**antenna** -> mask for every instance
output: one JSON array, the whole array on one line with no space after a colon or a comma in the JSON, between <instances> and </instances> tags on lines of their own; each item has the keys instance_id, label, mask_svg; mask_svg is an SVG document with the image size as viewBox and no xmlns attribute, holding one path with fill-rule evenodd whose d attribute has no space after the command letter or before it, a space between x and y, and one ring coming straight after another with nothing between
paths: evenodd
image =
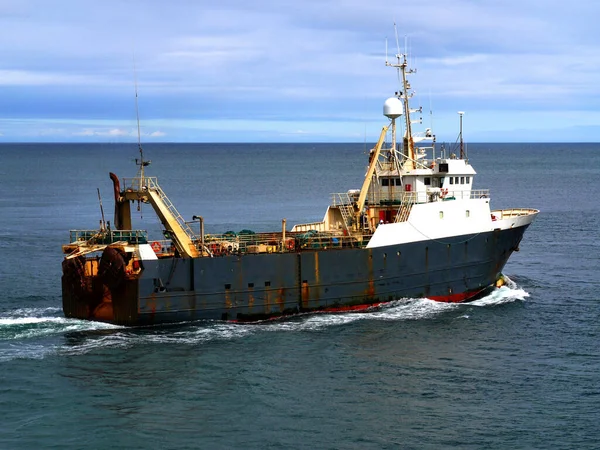
<instances>
[{"instance_id":1,"label":"antenna","mask_svg":"<svg viewBox=\"0 0 600 450\"><path fill-rule=\"evenodd\" d=\"M102 202L99 188L97 188L98 197L100 206L101 214L101 231L103 231L106 229L106 225Z\"/></svg>"},{"instance_id":2,"label":"antenna","mask_svg":"<svg viewBox=\"0 0 600 450\"><path fill-rule=\"evenodd\" d=\"M134 60L134 75L135 97L135 103L137 123L137 127L138 145L140 152L142 155L141 139L140 122L139 117L138 94L137 67L136 69L135 53L133 58Z\"/></svg>"},{"instance_id":3,"label":"antenna","mask_svg":"<svg viewBox=\"0 0 600 450\"><path fill-rule=\"evenodd\" d=\"M386 36L385 43L386 58L385 62L386 60L386 66L388 63L388 39Z\"/></svg>"},{"instance_id":4,"label":"antenna","mask_svg":"<svg viewBox=\"0 0 600 450\"><path fill-rule=\"evenodd\" d=\"M432 100L431 93L431 88L429 91L429 106L430 124L430 128L432 135L432 159L435 160L435 142L436 144L435 134L433 134L434 127L433 122Z\"/></svg>"},{"instance_id":5,"label":"antenna","mask_svg":"<svg viewBox=\"0 0 600 450\"><path fill-rule=\"evenodd\" d=\"M464 151L463 136L462 129L463 115L465 114L462 110L457 113L459 114L460 126L459 130L460 146L460 159L464 159Z\"/></svg>"},{"instance_id":6,"label":"antenna","mask_svg":"<svg viewBox=\"0 0 600 450\"><path fill-rule=\"evenodd\" d=\"M141 139L140 120L139 116L138 93L137 68L136 69L135 53L133 58L134 66L134 74L135 96L135 104L137 124L138 147L140 154L140 158L139 163L137 157L135 161L137 163L135 164L140 166L139 179L140 177L140 188L144 185L145 181L144 174L144 167L150 165L151 161L145 161L143 155L143 149L141 143Z\"/></svg>"}]
</instances>

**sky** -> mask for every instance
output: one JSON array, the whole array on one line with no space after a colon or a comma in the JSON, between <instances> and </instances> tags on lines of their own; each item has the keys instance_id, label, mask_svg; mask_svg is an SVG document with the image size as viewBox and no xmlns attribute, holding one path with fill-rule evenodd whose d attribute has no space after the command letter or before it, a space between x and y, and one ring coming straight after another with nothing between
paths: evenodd
<instances>
[{"instance_id":1,"label":"sky","mask_svg":"<svg viewBox=\"0 0 600 450\"><path fill-rule=\"evenodd\" d=\"M387 41L388 60L399 50L408 52L412 68L418 69L409 79L415 92L411 107L423 107L422 126L432 128L439 142L454 142L459 131L458 111L464 111L463 137L470 142L600 142L600 2L596 0L366 0L223 0L217 1L195 0L0 0L0 142L137 142L136 85L142 142L375 142L384 124L383 103L399 89L396 70L385 66Z\"/></svg>"}]
</instances>

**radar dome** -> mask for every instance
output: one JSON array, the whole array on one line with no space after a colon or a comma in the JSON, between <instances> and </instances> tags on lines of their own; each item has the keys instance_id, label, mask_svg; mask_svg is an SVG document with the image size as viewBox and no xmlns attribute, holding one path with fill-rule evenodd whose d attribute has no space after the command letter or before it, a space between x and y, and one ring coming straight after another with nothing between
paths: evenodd
<instances>
[{"instance_id":1,"label":"radar dome","mask_svg":"<svg viewBox=\"0 0 600 450\"><path fill-rule=\"evenodd\" d=\"M383 111L384 115L390 118L397 118L403 114L403 105L401 101L396 97L391 97L386 100L384 104Z\"/></svg>"}]
</instances>

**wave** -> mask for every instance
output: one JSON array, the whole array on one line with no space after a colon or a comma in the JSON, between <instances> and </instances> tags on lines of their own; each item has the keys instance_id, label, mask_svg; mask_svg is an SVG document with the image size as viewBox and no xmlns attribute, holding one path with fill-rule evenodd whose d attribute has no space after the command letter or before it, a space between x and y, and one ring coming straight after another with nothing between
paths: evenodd
<instances>
[{"instance_id":1,"label":"wave","mask_svg":"<svg viewBox=\"0 0 600 450\"><path fill-rule=\"evenodd\" d=\"M257 333L317 331L361 321L406 321L435 319L450 313L459 313L459 318L469 318L464 308L478 307L485 308L524 300L530 295L513 281L507 278L504 286L495 289L483 298L464 304L436 302L432 300L410 298L400 299L366 311L356 312L303 314L283 319L252 324L239 324L223 322L203 321L162 326L129 328L104 323L63 318L61 308L23 308L0 314L0 361L18 358L43 358L49 355L78 355L88 353L100 348L127 348L138 345L152 344L165 345L195 345L220 340L240 339Z\"/></svg>"},{"instance_id":2,"label":"wave","mask_svg":"<svg viewBox=\"0 0 600 450\"><path fill-rule=\"evenodd\" d=\"M504 275L504 280L505 284L501 287L493 290L489 294L482 298L468 303L469 305L476 306L491 306L514 302L517 301L523 301L530 295L524 289L518 286L516 282Z\"/></svg>"}]
</instances>

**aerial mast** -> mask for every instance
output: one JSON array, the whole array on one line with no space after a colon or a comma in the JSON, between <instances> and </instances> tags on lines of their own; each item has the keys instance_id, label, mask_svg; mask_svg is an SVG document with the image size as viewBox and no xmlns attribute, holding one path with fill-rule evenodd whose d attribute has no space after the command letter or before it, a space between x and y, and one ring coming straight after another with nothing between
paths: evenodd
<instances>
[{"instance_id":1,"label":"aerial mast","mask_svg":"<svg viewBox=\"0 0 600 450\"><path fill-rule=\"evenodd\" d=\"M462 132L463 128L462 127L464 111L460 111L458 112L459 116L459 129L460 149L460 160L464 159L464 147L463 134Z\"/></svg>"},{"instance_id":2,"label":"aerial mast","mask_svg":"<svg viewBox=\"0 0 600 450\"><path fill-rule=\"evenodd\" d=\"M397 68L401 74L402 90L398 93L398 97L403 103L405 115L406 134L405 134L403 142L403 148L405 152L406 160L404 164L404 169L409 170L414 169L414 162L415 158L414 153L414 142L412 136L411 120L410 115L411 111L409 105L409 98L413 95L408 93L410 86L407 80L407 74L414 73L414 69L407 69L407 61L406 54L401 54L396 54L397 62L396 64L390 63L386 61L386 65L388 66Z\"/></svg>"},{"instance_id":3,"label":"aerial mast","mask_svg":"<svg viewBox=\"0 0 600 450\"><path fill-rule=\"evenodd\" d=\"M140 166L139 174L140 184L140 188L144 187L145 181L144 167L145 167L151 164L151 160L145 161L143 155L143 149L141 143L141 139L140 120L139 115L138 94L137 71L135 65L135 59L134 61L134 71L135 93L135 105L136 111L137 127L138 147L140 154L140 159L135 158L136 165Z\"/></svg>"}]
</instances>

